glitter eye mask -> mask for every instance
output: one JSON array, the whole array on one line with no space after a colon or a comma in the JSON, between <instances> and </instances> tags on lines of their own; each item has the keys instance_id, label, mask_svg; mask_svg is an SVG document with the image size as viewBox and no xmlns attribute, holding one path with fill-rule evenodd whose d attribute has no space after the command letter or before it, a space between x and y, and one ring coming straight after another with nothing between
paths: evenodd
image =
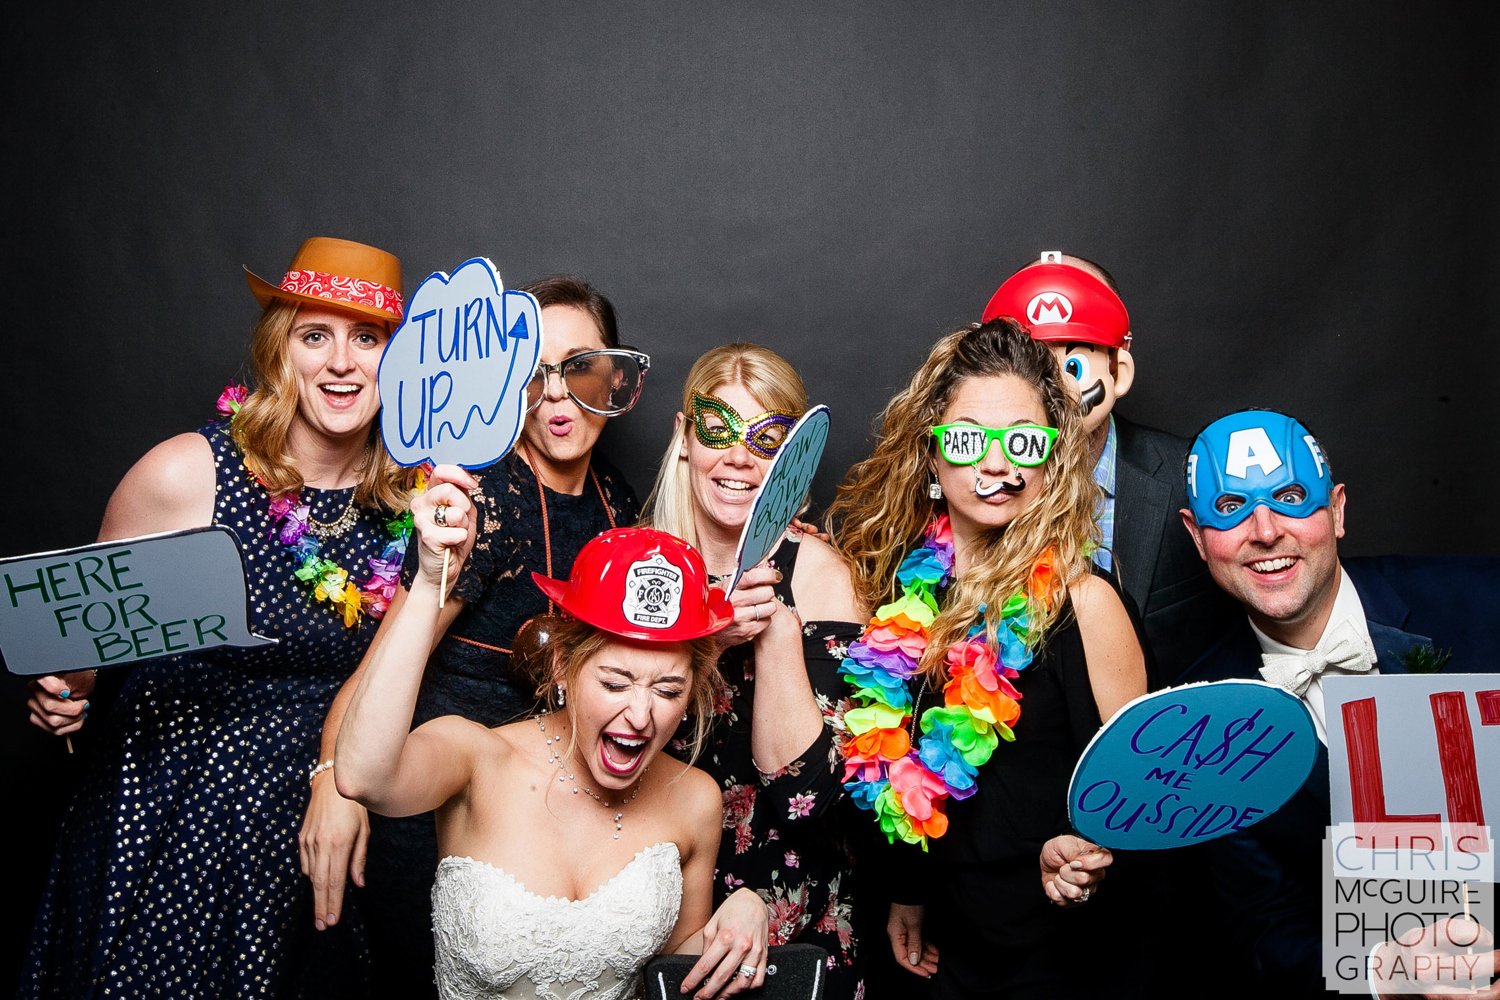
<instances>
[{"instance_id":1,"label":"glitter eye mask","mask_svg":"<svg viewBox=\"0 0 1500 1000\"><path fill-rule=\"evenodd\" d=\"M720 450L728 449L741 442L748 450L762 458L769 459L773 457L798 419L798 415L784 410L770 410L747 419L743 417L729 404L716 396L694 393L692 398L693 424L696 436L705 447ZM718 425L710 423L710 417L716 417L723 423Z\"/></svg>"}]
</instances>

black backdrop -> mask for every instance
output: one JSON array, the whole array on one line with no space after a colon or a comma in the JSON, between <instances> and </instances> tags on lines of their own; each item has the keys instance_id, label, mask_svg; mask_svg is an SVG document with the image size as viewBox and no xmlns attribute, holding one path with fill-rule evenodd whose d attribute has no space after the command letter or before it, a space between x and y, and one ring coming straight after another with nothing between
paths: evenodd
<instances>
[{"instance_id":1,"label":"black backdrop","mask_svg":"<svg viewBox=\"0 0 1500 1000\"><path fill-rule=\"evenodd\" d=\"M870 419L941 331L974 318L1002 277L1046 247L1085 254L1113 270L1134 320L1139 378L1121 411L1185 435L1227 409L1264 404L1299 414L1323 440L1350 495L1348 552L1500 552L1494 516L1497 264L1497 60L1482 15L1461 4L948 3L398 4L26 5L0 41L8 110L3 421L12 461L0 525L0 555L89 542L114 482L153 443L204 421L223 382L239 373L255 307L238 270L242 262L275 279L304 235L327 234L373 242L402 256L408 285L479 253L492 258L509 284L560 270L585 274L618 303L625 337L656 359L641 406L608 430L604 448L645 491L689 362L711 344L753 339L785 353L834 412L834 433L814 497L825 504L841 472L866 451ZM24 726L15 685L5 733L8 801L20 797L27 841L13 861L36 878L74 762ZM32 896L10 904L26 923Z\"/></svg>"}]
</instances>

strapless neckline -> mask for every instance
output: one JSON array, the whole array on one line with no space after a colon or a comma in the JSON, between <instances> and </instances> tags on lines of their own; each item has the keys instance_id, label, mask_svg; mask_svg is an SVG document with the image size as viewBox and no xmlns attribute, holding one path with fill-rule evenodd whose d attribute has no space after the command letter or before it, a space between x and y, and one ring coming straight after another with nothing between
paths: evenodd
<instances>
[{"instance_id":1,"label":"strapless neckline","mask_svg":"<svg viewBox=\"0 0 1500 1000\"><path fill-rule=\"evenodd\" d=\"M486 870L507 881L525 896L546 903L577 905L584 904L607 890L614 883L627 874L629 870L654 853L669 850L673 861L680 859L680 853L674 841L657 842L642 848L627 862L585 896L575 899L564 896L543 895L532 891L519 879L502 867L468 856L449 855L441 860L440 867L467 864Z\"/></svg>"},{"instance_id":2,"label":"strapless neckline","mask_svg":"<svg viewBox=\"0 0 1500 1000\"><path fill-rule=\"evenodd\" d=\"M446 856L438 865L432 895L437 984L443 1000L620 1000L640 994L640 969L667 944L679 916L683 885L679 848L670 841L648 845L586 896L577 900L533 893L512 874L494 864L468 857Z\"/></svg>"}]
</instances>

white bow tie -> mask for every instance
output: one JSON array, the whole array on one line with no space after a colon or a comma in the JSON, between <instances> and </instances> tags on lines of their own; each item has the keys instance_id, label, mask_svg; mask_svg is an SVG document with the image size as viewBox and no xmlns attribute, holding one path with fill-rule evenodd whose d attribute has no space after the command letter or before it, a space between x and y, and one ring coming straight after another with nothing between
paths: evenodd
<instances>
[{"instance_id":1,"label":"white bow tie","mask_svg":"<svg viewBox=\"0 0 1500 1000\"><path fill-rule=\"evenodd\" d=\"M1263 665L1259 671L1265 680L1282 687L1298 697L1302 697L1313 679L1331 668L1349 672L1368 672L1375 663L1375 651L1368 637L1360 632L1350 621L1345 620L1328 633L1315 649L1296 653L1262 653Z\"/></svg>"}]
</instances>

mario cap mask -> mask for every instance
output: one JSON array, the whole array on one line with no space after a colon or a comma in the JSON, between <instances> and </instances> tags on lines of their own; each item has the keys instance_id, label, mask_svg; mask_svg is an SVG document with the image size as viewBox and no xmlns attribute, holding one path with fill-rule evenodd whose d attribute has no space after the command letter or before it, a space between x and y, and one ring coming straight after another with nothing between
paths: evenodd
<instances>
[{"instance_id":1,"label":"mario cap mask","mask_svg":"<svg viewBox=\"0 0 1500 1000\"><path fill-rule=\"evenodd\" d=\"M1329 505L1333 479L1321 446L1303 424L1290 416L1266 410L1248 410L1227 415L1208 425L1195 439L1186 460L1188 507L1199 526L1225 531L1242 523L1259 504L1290 517L1302 519Z\"/></svg>"},{"instance_id":2,"label":"mario cap mask","mask_svg":"<svg viewBox=\"0 0 1500 1000\"><path fill-rule=\"evenodd\" d=\"M1106 348L1126 348L1130 338L1129 316L1119 296L1103 281L1086 269L1064 262L1060 252L1049 251L1042 255L1041 262L1024 268L1007 279L995 292L984 309L981 321L988 322L1001 316L1010 316L1028 329L1033 339L1044 342L1079 342Z\"/></svg>"}]
</instances>

